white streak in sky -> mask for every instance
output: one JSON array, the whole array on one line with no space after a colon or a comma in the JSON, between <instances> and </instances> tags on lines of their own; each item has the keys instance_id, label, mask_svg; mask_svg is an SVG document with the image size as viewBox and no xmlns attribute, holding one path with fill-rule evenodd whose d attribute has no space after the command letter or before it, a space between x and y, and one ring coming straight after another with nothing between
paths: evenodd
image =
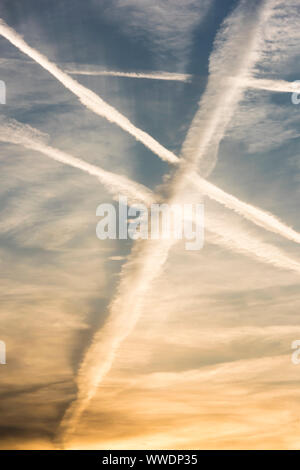
<instances>
[{"instance_id":1,"label":"white streak in sky","mask_svg":"<svg viewBox=\"0 0 300 470\"><path fill-rule=\"evenodd\" d=\"M68 74L77 75L100 76L108 76L130 78L145 79L158 80L173 81L177 81L188 82L193 76L189 74L177 73L172 73L159 71L146 73L142 72L124 72L120 71L98 70L68 70L66 71Z\"/></svg>"},{"instance_id":2,"label":"white streak in sky","mask_svg":"<svg viewBox=\"0 0 300 470\"><path fill-rule=\"evenodd\" d=\"M147 205L151 204L154 200L151 191L144 186L132 181L125 176L118 175L86 162L82 160L50 146L45 143L44 135L27 125L23 125L15 121L10 121L9 123L0 125L0 141L20 145L41 153L57 161L81 170L98 178L106 188L114 197L118 197L120 193L128 197L129 202L142 202Z\"/></svg>"},{"instance_id":3,"label":"white streak in sky","mask_svg":"<svg viewBox=\"0 0 300 470\"><path fill-rule=\"evenodd\" d=\"M276 247L262 241L237 227L233 224L229 224L225 221L212 216L206 215L206 219L205 221L208 233L207 240L211 243L223 246L232 251L240 253L274 266L278 268L290 270L300 274L300 263L286 256L285 253Z\"/></svg>"},{"instance_id":4,"label":"white streak in sky","mask_svg":"<svg viewBox=\"0 0 300 470\"><path fill-rule=\"evenodd\" d=\"M140 317L143 306L143 301L154 279L159 276L167 258L169 250L174 243L171 239L167 240L145 240L136 242L126 264L122 268L120 283L115 297L109 307L109 316L105 324L95 335L92 342L83 359L76 380L78 389L76 399L68 408L60 425L60 444L66 442L75 430L80 419L96 392L100 383L110 370L114 361L117 350L133 330Z\"/></svg>"},{"instance_id":5,"label":"white streak in sky","mask_svg":"<svg viewBox=\"0 0 300 470\"><path fill-rule=\"evenodd\" d=\"M245 84L250 88L265 90L276 92L289 92L291 93L296 92L300 93L300 83L293 82L289 82L284 80L276 80L262 79L250 78Z\"/></svg>"},{"instance_id":6,"label":"white streak in sky","mask_svg":"<svg viewBox=\"0 0 300 470\"><path fill-rule=\"evenodd\" d=\"M195 76L191 74L175 73L156 71L146 73L140 72L125 72L119 71L99 70L91 69L93 70L77 69L75 70L66 70L66 73L73 75L100 76L111 76L128 78L147 79L157 80L190 82ZM300 92L300 83L290 82L284 80L266 79L250 78L246 79L233 77L228 80L231 81L231 85L234 86L235 81L241 88L250 88L278 92Z\"/></svg>"},{"instance_id":7,"label":"white streak in sky","mask_svg":"<svg viewBox=\"0 0 300 470\"><path fill-rule=\"evenodd\" d=\"M182 157L189 162L189 167L193 166L199 169L201 176L207 177L215 167L217 160L219 145L225 134L229 124L239 103L244 95L250 75L259 57L259 46L261 39L261 31L263 24L267 21L271 11L272 1L264 2L253 11L253 5L249 2L242 0L231 16L226 19L216 38L213 51L209 60L209 75L207 87L200 101L198 110L193 120L182 148Z\"/></svg>"},{"instance_id":8,"label":"white streak in sky","mask_svg":"<svg viewBox=\"0 0 300 470\"><path fill-rule=\"evenodd\" d=\"M202 193L211 199L220 203L230 209L241 215L246 219L265 229L269 230L297 243L300 243L300 233L288 226L270 213L264 211L250 204L246 203L231 195L194 173L189 177Z\"/></svg>"}]
</instances>

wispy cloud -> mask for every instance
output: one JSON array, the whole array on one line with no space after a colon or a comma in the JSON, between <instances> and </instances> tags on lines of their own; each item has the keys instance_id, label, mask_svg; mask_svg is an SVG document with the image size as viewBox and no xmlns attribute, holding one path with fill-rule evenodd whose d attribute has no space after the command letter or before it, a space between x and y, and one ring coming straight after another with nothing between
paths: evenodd
<instances>
[{"instance_id":1,"label":"wispy cloud","mask_svg":"<svg viewBox=\"0 0 300 470\"><path fill-rule=\"evenodd\" d=\"M181 68L185 66L188 49L192 42L194 30L204 19L213 3L207 0L186 0L183 2L179 0L172 0L172 2L166 2L162 0L123 0L113 0L110 4L105 13L110 22L117 22L118 26L132 37L147 39L155 51L155 55L159 63L166 56L176 58L176 64L179 64ZM126 24L122 20L125 13L127 18Z\"/></svg>"},{"instance_id":2,"label":"wispy cloud","mask_svg":"<svg viewBox=\"0 0 300 470\"><path fill-rule=\"evenodd\" d=\"M80 159L59 150L48 145L44 142L45 137L36 130L29 126L22 125L14 120L10 120L7 124L0 124L0 141L7 142L23 146L41 153L57 161L81 170L93 176L96 176L103 183L110 193L117 198L120 193L128 197L131 202L143 202L148 205L153 202L151 192L141 185L128 179L127 177L112 173L94 165L92 165Z\"/></svg>"}]
</instances>

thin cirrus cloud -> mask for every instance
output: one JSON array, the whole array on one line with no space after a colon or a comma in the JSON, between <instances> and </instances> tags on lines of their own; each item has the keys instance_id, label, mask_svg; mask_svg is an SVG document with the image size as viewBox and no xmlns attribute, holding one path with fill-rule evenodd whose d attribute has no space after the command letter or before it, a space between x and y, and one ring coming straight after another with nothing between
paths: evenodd
<instances>
[{"instance_id":1,"label":"thin cirrus cloud","mask_svg":"<svg viewBox=\"0 0 300 470\"><path fill-rule=\"evenodd\" d=\"M105 186L113 196L117 198L120 193L128 197L130 202L138 201L150 205L154 200L149 190L135 182L131 181L125 176L114 174L99 167L88 163L80 159L47 145L44 141L44 136L35 129L33 129L29 126L25 126L15 121L11 121L0 126L0 141L20 145L44 154L50 158L57 161L81 170L93 176L96 176Z\"/></svg>"},{"instance_id":2,"label":"thin cirrus cloud","mask_svg":"<svg viewBox=\"0 0 300 470\"><path fill-rule=\"evenodd\" d=\"M193 39L193 34L195 30L204 20L207 14L214 3L207 0L187 0L183 2L179 0L172 0L171 4L162 0L157 0L154 2L151 0L113 0L104 12L109 20L110 23L115 22L120 25L124 32L132 37L133 35L139 38L147 39L159 58L158 63L167 55L176 57L176 64L180 64L181 69L186 66L187 53ZM127 24L121 24L120 19L125 13L128 18ZM98 5L98 0L94 0L95 4Z\"/></svg>"}]
</instances>

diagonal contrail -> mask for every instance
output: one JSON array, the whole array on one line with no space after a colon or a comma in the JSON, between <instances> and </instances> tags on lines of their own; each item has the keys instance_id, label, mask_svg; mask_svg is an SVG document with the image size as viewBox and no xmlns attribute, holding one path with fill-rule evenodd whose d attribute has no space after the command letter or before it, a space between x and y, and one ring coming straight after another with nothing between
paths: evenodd
<instances>
[{"instance_id":1,"label":"diagonal contrail","mask_svg":"<svg viewBox=\"0 0 300 470\"><path fill-rule=\"evenodd\" d=\"M181 161L175 154L168 150L160 144L148 134L136 127L125 117L114 108L103 101L100 97L90 90L83 86L73 79L51 62L43 55L28 45L21 36L0 19L0 34L5 37L20 50L29 56L47 70L62 83L62 84L76 95L84 105L97 114L116 124L140 141L162 159L172 164L178 165ZM247 203L243 202L201 178L195 173L192 178L195 185L199 188L205 188L205 194L210 198L234 210L239 214L266 229L279 234L288 239L300 243L300 234L292 229L272 215Z\"/></svg>"},{"instance_id":2,"label":"diagonal contrail","mask_svg":"<svg viewBox=\"0 0 300 470\"><path fill-rule=\"evenodd\" d=\"M154 196L151 191L143 185L133 181L125 176L119 175L88 163L65 152L47 145L37 130L21 124L14 120L12 120L6 124L0 124L0 141L20 145L27 148L41 153L52 159L83 171L93 176L97 177L106 188L114 197L118 197L120 193L128 197L130 203L141 202L147 205L152 204L155 200Z\"/></svg>"}]
</instances>

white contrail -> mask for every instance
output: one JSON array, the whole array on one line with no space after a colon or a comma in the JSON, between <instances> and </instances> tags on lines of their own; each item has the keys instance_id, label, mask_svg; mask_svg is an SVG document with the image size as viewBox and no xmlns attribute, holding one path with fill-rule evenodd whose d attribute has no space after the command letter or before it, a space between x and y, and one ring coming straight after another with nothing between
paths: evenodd
<instances>
[{"instance_id":1,"label":"white contrail","mask_svg":"<svg viewBox=\"0 0 300 470\"><path fill-rule=\"evenodd\" d=\"M129 72L105 70L98 70L72 69L70 70L66 70L66 73L73 75L100 76L111 76L129 78L175 81L190 82L195 75L190 74L155 71L146 73L140 72ZM233 77L231 79L229 74L228 79L233 87L235 82L241 89L246 88L251 88L277 92L300 92L300 83L281 80L270 79L246 78L241 77L239 78Z\"/></svg>"},{"instance_id":2,"label":"white contrail","mask_svg":"<svg viewBox=\"0 0 300 470\"><path fill-rule=\"evenodd\" d=\"M95 335L91 344L82 361L77 377L78 392L75 400L67 410L60 425L59 434L60 442L67 441L75 430L82 414L95 394L100 383L110 370L115 358L116 353L122 343L133 330L140 316L144 297L153 281L160 273L165 263L170 248L175 241L170 240L144 240L136 243L126 265L122 269L120 284L116 295L109 308L109 316L105 324Z\"/></svg>"},{"instance_id":3,"label":"white contrail","mask_svg":"<svg viewBox=\"0 0 300 470\"><path fill-rule=\"evenodd\" d=\"M21 51L30 57L50 73L68 89L78 97L82 104L95 113L118 125L141 142L164 160L172 163L176 163L177 159L174 154L166 149L148 134L135 126L124 116L113 107L100 98L97 94L80 84L66 73L60 69L57 65L49 61L48 58L27 44L19 34L5 23L3 19L0 19L0 34L8 40Z\"/></svg>"},{"instance_id":4,"label":"white contrail","mask_svg":"<svg viewBox=\"0 0 300 470\"><path fill-rule=\"evenodd\" d=\"M137 128L125 117L105 102L90 90L84 87L74 80L52 63L43 55L26 44L22 37L16 33L13 29L6 25L4 21L0 19L0 33L4 36L18 48L46 69L78 97L82 103L94 112L115 123L135 137L162 159L176 165L180 164L180 159L173 153L165 148L148 134ZM276 219L276 217L239 200L233 196L221 190L217 187L194 174L193 179L198 187L206 187L206 195L229 208L233 209L238 213L247 219L251 220L266 229L275 232L288 239L299 242L300 234ZM274 219L272 223L270 218ZM251 219L249 216L251 211Z\"/></svg>"},{"instance_id":5,"label":"white contrail","mask_svg":"<svg viewBox=\"0 0 300 470\"><path fill-rule=\"evenodd\" d=\"M121 71L99 70L88 70L77 69L73 70L66 70L67 73L73 75L103 76L108 76L129 78L144 79L172 81L176 81L187 82L193 78L191 74L176 73L164 72L160 71L144 73L145 72L125 72Z\"/></svg>"},{"instance_id":6,"label":"white contrail","mask_svg":"<svg viewBox=\"0 0 300 470\"><path fill-rule=\"evenodd\" d=\"M97 166L88 163L67 153L47 145L44 141L44 136L35 129L25 125L21 124L16 121L10 121L9 123L0 125L0 141L20 145L41 153L52 159L83 171L98 178L101 182L114 197L118 197L120 193L128 197L129 202L142 202L148 206L155 201L151 191L144 186L133 181L126 177L105 170Z\"/></svg>"},{"instance_id":7,"label":"white contrail","mask_svg":"<svg viewBox=\"0 0 300 470\"><path fill-rule=\"evenodd\" d=\"M246 203L231 195L194 173L188 177L193 181L193 183L201 192L203 194L207 196L211 199L220 203L230 209L241 215L248 220L263 228L278 234L288 239L297 243L300 243L300 233L288 226L273 215L250 204Z\"/></svg>"},{"instance_id":8,"label":"white contrail","mask_svg":"<svg viewBox=\"0 0 300 470\"><path fill-rule=\"evenodd\" d=\"M189 162L189 167L199 168L201 176L207 177L216 166L219 145L225 134L229 123L233 116L238 104L244 96L244 92L247 88L247 83L253 68L259 58L258 46L261 40L261 27L267 20L272 10L272 1L265 2L254 12L250 1L242 0L234 12L224 23L216 38L214 48L209 60L209 75L207 87L200 101L198 110L193 120L182 148L182 157ZM239 26L243 22L243 29Z\"/></svg>"},{"instance_id":9,"label":"white contrail","mask_svg":"<svg viewBox=\"0 0 300 470\"><path fill-rule=\"evenodd\" d=\"M291 93L296 92L300 93L300 81L291 82L283 80L277 80L263 79L251 78L246 81L245 85L251 88L265 90L277 92L287 92Z\"/></svg>"},{"instance_id":10,"label":"white contrail","mask_svg":"<svg viewBox=\"0 0 300 470\"><path fill-rule=\"evenodd\" d=\"M207 240L208 242L223 246L231 251L240 253L249 256L254 259L264 262L278 268L290 270L300 274L300 263L286 256L286 254L276 247L270 244L264 242L255 237L252 236L245 231L217 217L206 215L205 219L205 223L208 233Z\"/></svg>"}]
</instances>

